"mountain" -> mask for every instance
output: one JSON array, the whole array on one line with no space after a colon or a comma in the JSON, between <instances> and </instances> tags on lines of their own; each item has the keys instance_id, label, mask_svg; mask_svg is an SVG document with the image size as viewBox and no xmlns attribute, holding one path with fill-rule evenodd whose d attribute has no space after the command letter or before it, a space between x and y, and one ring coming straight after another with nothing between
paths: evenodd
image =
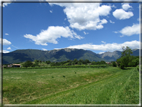
<instances>
[{"instance_id":1,"label":"mountain","mask_svg":"<svg viewBox=\"0 0 142 107\"><path fill-rule=\"evenodd\" d=\"M113 52L107 52L100 54L100 57L104 59L104 60L109 62L112 61L116 61L116 59L118 59L121 55L121 51L115 51Z\"/></svg>"},{"instance_id":2,"label":"mountain","mask_svg":"<svg viewBox=\"0 0 142 107\"><path fill-rule=\"evenodd\" d=\"M100 56L103 60L104 58L104 61L108 61L108 62L112 61L116 61L117 59L121 57L121 51L116 51L112 52L107 52L100 54ZM135 56L139 56L139 49L136 49L132 50L133 54L131 55Z\"/></svg>"},{"instance_id":3,"label":"mountain","mask_svg":"<svg viewBox=\"0 0 142 107\"><path fill-rule=\"evenodd\" d=\"M57 62L69 60L74 60L75 58L79 60L80 59L85 59L83 60L87 59L91 61L99 61L103 60L99 55L93 52L88 50L78 49L72 49L66 48L64 49L57 49L49 51L45 51L32 49L18 50L8 53L3 53L3 64L17 63L22 62L29 60L33 61L36 60L40 60L45 61L49 60L53 62Z\"/></svg>"},{"instance_id":4,"label":"mountain","mask_svg":"<svg viewBox=\"0 0 142 107\"><path fill-rule=\"evenodd\" d=\"M107 52L101 54L97 54L91 51L87 50L79 49L74 49L67 48L63 49L56 49L48 51L45 51L33 49L18 50L8 53L3 53L3 58L2 56L3 60L2 59L3 63L3 64L7 64L23 62L29 60L33 61L36 60L46 61L49 60L53 62L58 62L70 60L74 60L75 58L79 60L80 59L85 59L83 60L87 59L91 61L99 61L103 60L108 62L112 61L116 61L116 59L118 59L121 55L121 51ZM133 54L134 56L138 56L139 54L139 50L137 49L138 50L133 50Z\"/></svg>"}]
</instances>

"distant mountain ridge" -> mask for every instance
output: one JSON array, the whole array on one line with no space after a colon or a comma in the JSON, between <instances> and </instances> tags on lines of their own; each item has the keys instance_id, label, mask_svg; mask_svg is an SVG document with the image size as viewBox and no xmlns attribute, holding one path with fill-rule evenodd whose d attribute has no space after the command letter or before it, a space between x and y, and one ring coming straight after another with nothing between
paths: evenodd
<instances>
[{"instance_id":1,"label":"distant mountain ridge","mask_svg":"<svg viewBox=\"0 0 142 107\"><path fill-rule=\"evenodd\" d=\"M103 60L108 62L113 61L114 61L120 57L121 55L121 51L107 52L101 54L97 54L93 52L88 50L78 49L64 48L66 49L56 49L48 51L39 50L35 49L26 49L18 50L8 53L3 53L3 64L17 63L22 62L29 60L33 61L36 60L46 61L49 60L53 62L59 62L69 60L74 60L75 58L79 60L79 59L83 59L83 60L87 59L91 61L99 61ZM134 56L138 56L139 54L139 50L137 49L132 51Z\"/></svg>"}]
</instances>

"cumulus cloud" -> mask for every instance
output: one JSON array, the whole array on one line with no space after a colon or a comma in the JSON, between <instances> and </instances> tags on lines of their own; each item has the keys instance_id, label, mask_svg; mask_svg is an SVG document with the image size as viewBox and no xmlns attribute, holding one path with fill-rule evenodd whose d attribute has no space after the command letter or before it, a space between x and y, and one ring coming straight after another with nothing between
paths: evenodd
<instances>
[{"instance_id":1,"label":"cumulus cloud","mask_svg":"<svg viewBox=\"0 0 142 107\"><path fill-rule=\"evenodd\" d=\"M2 39L0 38L0 44L4 45L10 45L12 43L6 39ZM3 44L1 42L3 40Z\"/></svg>"},{"instance_id":2,"label":"cumulus cloud","mask_svg":"<svg viewBox=\"0 0 142 107\"><path fill-rule=\"evenodd\" d=\"M39 45L43 45L47 46L48 44L46 43L49 43L58 44L58 43L57 39L62 37L67 38L71 38L71 39L75 38L80 39L84 38L82 37L81 36L76 34L74 31L69 29L69 27L55 26L49 26L47 30L43 30L37 35L36 36L29 34L24 35L25 38L28 38L35 42L35 44Z\"/></svg>"},{"instance_id":3,"label":"cumulus cloud","mask_svg":"<svg viewBox=\"0 0 142 107\"><path fill-rule=\"evenodd\" d=\"M127 46L131 48L132 49L140 48L140 42L135 40L133 41L127 41L123 43L118 44L120 43L110 43L97 45L91 44L85 44L70 46L66 48L74 48L79 49L92 50L107 51L112 51L110 52L117 50L122 50L122 46Z\"/></svg>"},{"instance_id":4,"label":"cumulus cloud","mask_svg":"<svg viewBox=\"0 0 142 107\"><path fill-rule=\"evenodd\" d=\"M118 19L120 19L118 20L128 19L133 16L133 13L131 12L127 12L122 9L117 9L113 12L113 16Z\"/></svg>"},{"instance_id":5,"label":"cumulus cloud","mask_svg":"<svg viewBox=\"0 0 142 107\"><path fill-rule=\"evenodd\" d=\"M6 48L9 50L11 50L11 47Z\"/></svg>"},{"instance_id":6,"label":"cumulus cloud","mask_svg":"<svg viewBox=\"0 0 142 107\"><path fill-rule=\"evenodd\" d=\"M52 10L50 10L50 13L52 13Z\"/></svg>"},{"instance_id":7,"label":"cumulus cloud","mask_svg":"<svg viewBox=\"0 0 142 107\"><path fill-rule=\"evenodd\" d=\"M41 49L44 51L49 51L47 49L43 48Z\"/></svg>"},{"instance_id":8,"label":"cumulus cloud","mask_svg":"<svg viewBox=\"0 0 142 107\"><path fill-rule=\"evenodd\" d=\"M67 16L67 20L69 21L70 25L70 27L75 28L79 30L86 30L84 29L91 30L101 29L103 28L103 24L106 24L107 22L107 20L105 19L100 19L100 16L108 16L111 10L111 6L105 5L100 5L100 3L50 3L51 6L56 5L58 5L62 7L65 7L64 12Z\"/></svg>"},{"instance_id":9,"label":"cumulus cloud","mask_svg":"<svg viewBox=\"0 0 142 107\"><path fill-rule=\"evenodd\" d=\"M11 51L3 50L3 53L9 53Z\"/></svg>"},{"instance_id":10,"label":"cumulus cloud","mask_svg":"<svg viewBox=\"0 0 142 107\"><path fill-rule=\"evenodd\" d=\"M131 36L135 34L140 34L140 24L134 24L131 26L127 26L125 27L121 30L118 32L120 33L124 36Z\"/></svg>"},{"instance_id":11,"label":"cumulus cloud","mask_svg":"<svg viewBox=\"0 0 142 107\"><path fill-rule=\"evenodd\" d=\"M7 33L5 33L5 35L10 35Z\"/></svg>"},{"instance_id":12,"label":"cumulus cloud","mask_svg":"<svg viewBox=\"0 0 142 107\"><path fill-rule=\"evenodd\" d=\"M101 41L104 45L106 42L102 41Z\"/></svg>"},{"instance_id":13,"label":"cumulus cloud","mask_svg":"<svg viewBox=\"0 0 142 107\"><path fill-rule=\"evenodd\" d=\"M128 4L130 3L124 3L123 2L122 7L124 10L129 10L127 9L131 8L133 7Z\"/></svg>"},{"instance_id":14,"label":"cumulus cloud","mask_svg":"<svg viewBox=\"0 0 142 107\"><path fill-rule=\"evenodd\" d=\"M83 33L84 33L85 35L90 34L84 31Z\"/></svg>"},{"instance_id":15,"label":"cumulus cloud","mask_svg":"<svg viewBox=\"0 0 142 107\"><path fill-rule=\"evenodd\" d=\"M99 52L99 54L103 54L105 52Z\"/></svg>"},{"instance_id":16,"label":"cumulus cloud","mask_svg":"<svg viewBox=\"0 0 142 107\"><path fill-rule=\"evenodd\" d=\"M110 20L110 23L114 24L116 22L114 22Z\"/></svg>"}]
</instances>

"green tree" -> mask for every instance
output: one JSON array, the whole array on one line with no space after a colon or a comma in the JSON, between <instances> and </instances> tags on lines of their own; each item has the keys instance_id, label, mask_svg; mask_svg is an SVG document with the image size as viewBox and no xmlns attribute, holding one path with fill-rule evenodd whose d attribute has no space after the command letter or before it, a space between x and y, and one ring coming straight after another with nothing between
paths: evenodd
<instances>
[{"instance_id":1,"label":"green tree","mask_svg":"<svg viewBox=\"0 0 142 107\"><path fill-rule=\"evenodd\" d=\"M115 61L112 62L113 67L116 67L117 65Z\"/></svg>"},{"instance_id":2,"label":"green tree","mask_svg":"<svg viewBox=\"0 0 142 107\"><path fill-rule=\"evenodd\" d=\"M106 62L105 61L101 61L98 63L102 64L106 64Z\"/></svg>"},{"instance_id":3,"label":"green tree","mask_svg":"<svg viewBox=\"0 0 142 107\"><path fill-rule=\"evenodd\" d=\"M91 62L87 59L85 59L84 64L88 65L87 64Z\"/></svg>"},{"instance_id":4,"label":"green tree","mask_svg":"<svg viewBox=\"0 0 142 107\"><path fill-rule=\"evenodd\" d=\"M52 62L50 61L46 61L46 64L50 64Z\"/></svg>"},{"instance_id":5,"label":"green tree","mask_svg":"<svg viewBox=\"0 0 142 107\"><path fill-rule=\"evenodd\" d=\"M55 62L51 62L50 64L51 66L55 66L57 64Z\"/></svg>"},{"instance_id":6,"label":"green tree","mask_svg":"<svg viewBox=\"0 0 142 107\"><path fill-rule=\"evenodd\" d=\"M126 49L123 45L122 50L123 50L121 54L121 57L125 56L129 56L128 57L133 53L131 49L127 46L126 45Z\"/></svg>"},{"instance_id":7,"label":"green tree","mask_svg":"<svg viewBox=\"0 0 142 107\"><path fill-rule=\"evenodd\" d=\"M79 63L78 62L77 58L76 60L75 58L73 62L75 63L73 64L75 64Z\"/></svg>"},{"instance_id":8,"label":"green tree","mask_svg":"<svg viewBox=\"0 0 142 107\"><path fill-rule=\"evenodd\" d=\"M118 65L121 69L125 69L123 68L128 67L128 63L130 62L130 58L132 53L132 50L127 46L126 45L126 49L123 45L122 50L123 50L121 54L121 57L118 59L117 60Z\"/></svg>"},{"instance_id":9,"label":"green tree","mask_svg":"<svg viewBox=\"0 0 142 107\"><path fill-rule=\"evenodd\" d=\"M33 67L38 66L39 66L39 61L37 60L35 60L33 66L32 64Z\"/></svg>"},{"instance_id":10,"label":"green tree","mask_svg":"<svg viewBox=\"0 0 142 107\"><path fill-rule=\"evenodd\" d=\"M95 65L96 63L97 62L93 61L92 60L91 65Z\"/></svg>"},{"instance_id":11,"label":"green tree","mask_svg":"<svg viewBox=\"0 0 142 107\"><path fill-rule=\"evenodd\" d=\"M23 63L23 67L32 67L33 65L33 63L32 62L28 60L29 61L27 61Z\"/></svg>"}]
</instances>

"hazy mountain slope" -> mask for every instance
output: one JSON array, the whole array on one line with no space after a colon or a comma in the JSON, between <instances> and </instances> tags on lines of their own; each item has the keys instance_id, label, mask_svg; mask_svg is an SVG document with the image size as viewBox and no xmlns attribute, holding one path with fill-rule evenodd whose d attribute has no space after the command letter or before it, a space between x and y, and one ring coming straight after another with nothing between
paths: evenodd
<instances>
[{"instance_id":1,"label":"hazy mountain slope","mask_svg":"<svg viewBox=\"0 0 142 107\"><path fill-rule=\"evenodd\" d=\"M29 60L33 61L36 60L46 61L48 60L56 62L61 61L65 61L71 59L69 60L74 60L75 58L79 60L80 59L89 59L91 61L98 61L103 60L102 58L97 55L97 54L87 50L79 49L62 49L47 51L35 50L31 49L28 49L24 50L18 50L8 53L3 54L3 64L14 63L23 62Z\"/></svg>"},{"instance_id":2,"label":"hazy mountain slope","mask_svg":"<svg viewBox=\"0 0 142 107\"><path fill-rule=\"evenodd\" d=\"M107 52L100 54L100 57L104 59L106 61L110 62L111 61L115 61L119 58L121 57L121 51L116 51L112 52ZM135 49L131 51L133 51L133 54L131 55L135 56L139 56L139 49Z\"/></svg>"},{"instance_id":3,"label":"hazy mountain slope","mask_svg":"<svg viewBox=\"0 0 142 107\"><path fill-rule=\"evenodd\" d=\"M88 50L78 49L70 49L66 48L64 49L60 49L48 51L37 50L33 49L18 50L8 53L3 53L3 64L17 63L22 62L29 60L33 61L36 60L46 61L49 60L53 62L59 62L69 60L74 60L75 58L79 60L80 59L85 59L83 60L87 59L91 61L99 61L103 60L108 62L112 61L116 61L116 59L118 59L121 55L121 51L107 52L101 54L97 54L93 52ZM138 56L139 55L139 51L140 50L136 49L132 51L134 56Z\"/></svg>"}]
</instances>

